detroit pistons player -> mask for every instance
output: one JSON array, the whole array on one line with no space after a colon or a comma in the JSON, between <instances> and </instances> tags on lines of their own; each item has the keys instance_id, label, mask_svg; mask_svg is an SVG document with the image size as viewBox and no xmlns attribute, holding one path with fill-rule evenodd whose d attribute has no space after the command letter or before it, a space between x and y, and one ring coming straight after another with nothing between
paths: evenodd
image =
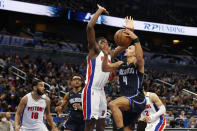
<instances>
[{"instance_id":1,"label":"detroit pistons player","mask_svg":"<svg viewBox=\"0 0 197 131\"><path fill-rule=\"evenodd\" d=\"M46 115L48 122L51 127L52 131L56 131L58 130L55 123L54 124L53 119L50 112L50 99L45 95L44 94L44 83L39 80L33 80L33 91L24 96L21 100L18 106L17 111L15 117L15 131L49 131L43 122L44 113L46 113ZM20 117L22 117L21 122L20 124Z\"/></svg>"},{"instance_id":2,"label":"detroit pistons player","mask_svg":"<svg viewBox=\"0 0 197 131\"><path fill-rule=\"evenodd\" d=\"M88 47L89 52L87 58L87 65L88 63L86 76L85 87L82 93L82 104L83 112L85 123L85 131L92 131L96 123L96 130L99 131L104 131L105 122L105 118L107 110L107 105L106 98L104 90L104 87L109 77L110 72L106 72L108 73L102 71L102 63L104 56L102 49L107 46L108 48L108 41L104 38L100 38L97 42L95 39L95 32L94 27L98 18L99 17L101 13L108 13L105 8L98 5L98 9L88 24L86 29L87 33ZM118 46L115 50L111 51L107 61L111 62L111 58L114 58L127 48Z\"/></svg>"},{"instance_id":3,"label":"detroit pistons player","mask_svg":"<svg viewBox=\"0 0 197 131\"><path fill-rule=\"evenodd\" d=\"M162 102L157 95L157 94L149 92L146 92L147 90L145 86L144 90L145 88L144 95L145 93L146 103L146 109L142 112L141 117L140 121L141 120L142 120L146 122L147 122L147 127L146 125L145 131L163 131L166 125L166 120L164 116L164 114L166 111L165 107Z\"/></svg>"}]
</instances>

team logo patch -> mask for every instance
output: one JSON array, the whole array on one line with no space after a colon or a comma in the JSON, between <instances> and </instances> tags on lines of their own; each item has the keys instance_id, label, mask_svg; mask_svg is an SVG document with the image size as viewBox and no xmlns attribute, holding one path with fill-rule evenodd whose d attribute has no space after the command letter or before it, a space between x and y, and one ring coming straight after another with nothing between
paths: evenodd
<instances>
[{"instance_id":1,"label":"team logo patch","mask_svg":"<svg viewBox=\"0 0 197 131\"><path fill-rule=\"evenodd\" d=\"M103 110L101 116L104 116L105 112L105 110Z\"/></svg>"}]
</instances>

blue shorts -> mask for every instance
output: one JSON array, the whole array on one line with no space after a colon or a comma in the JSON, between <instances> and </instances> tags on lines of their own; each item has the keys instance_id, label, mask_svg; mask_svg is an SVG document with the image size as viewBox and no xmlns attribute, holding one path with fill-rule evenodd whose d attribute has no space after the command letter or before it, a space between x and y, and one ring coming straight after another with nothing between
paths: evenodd
<instances>
[{"instance_id":1,"label":"blue shorts","mask_svg":"<svg viewBox=\"0 0 197 131\"><path fill-rule=\"evenodd\" d=\"M137 124L138 118L139 118L141 114L144 110L146 106L146 100L144 94L143 95L142 93L138 95L133 97L127 97L125 98L129 99L130 105L131 106L130 110L126 111L123 111L123 118L124 126L130 126L132 130L133 128L134 130L135 124L136 122Z\"/></svg>"}]
</instances>

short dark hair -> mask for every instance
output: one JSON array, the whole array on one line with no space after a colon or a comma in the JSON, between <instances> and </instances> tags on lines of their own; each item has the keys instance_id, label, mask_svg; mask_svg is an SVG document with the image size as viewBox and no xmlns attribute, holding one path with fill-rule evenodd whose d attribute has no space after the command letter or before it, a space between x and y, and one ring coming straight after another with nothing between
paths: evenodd
<instances>
[{"instance_id":1,"label":"short dark hair","mask_svg":"<svg viewBox=\"0 0 197 131\"><path fill-rule=\"evenodd\" d=\"M32 81L32 83L33 87L38 85L39 82L43 82L41 80L37 79L34 78Z\"/></svg>"},{"instance_id":2,"label":"short dark hair","mask_svg":"<svg viewBox=\"0 0 197 131\"><path fill-rule=\"evenodd\" d=\"M99 41L103 39L108 40L104 37L98 37L97 39L96 37L96 42L99 43Z\"/></svg>"}]
</instances>

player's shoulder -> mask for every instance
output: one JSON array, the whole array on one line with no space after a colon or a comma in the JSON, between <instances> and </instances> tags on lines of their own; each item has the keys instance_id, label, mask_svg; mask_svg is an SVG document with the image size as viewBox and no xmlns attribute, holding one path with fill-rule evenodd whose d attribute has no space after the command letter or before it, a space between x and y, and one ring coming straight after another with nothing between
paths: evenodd
<instances>
[{"instance_id":1,"label":"player's shoulder","mask_svg":"<svg viewBox=\"0 0 197 131\"><path fill-rule=\"evenodd\" d=\"M157 94L153 92L149 92L149 93L150 98L154 98L159 96Z\"/></svg>"},{"instance_id":2,"label":"player's shoulder","mask_svg":"<svg viewBox=\"0 0 197 131\"><path fill-rule=\"evenodd\" d=\"M28 96L26 95L22 97L20 101L21 101L21 103L27 104L28 98Z\"/></svg>"}]
</instances>

